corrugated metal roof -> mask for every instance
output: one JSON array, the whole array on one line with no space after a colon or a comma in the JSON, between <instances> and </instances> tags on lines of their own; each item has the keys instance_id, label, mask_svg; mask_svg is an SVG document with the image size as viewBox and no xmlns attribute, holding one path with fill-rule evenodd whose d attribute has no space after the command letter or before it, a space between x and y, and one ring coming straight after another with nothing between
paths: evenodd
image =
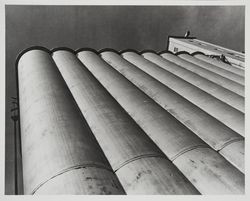
<instances>
[{"instance_id":1,"label":"corrugated metal roof","mask_svg":"<svg viewBox=\"0 0 250 201\"><path fill-rule=\"evenodd\" d=\"M159 53L152 51L144 51L140 53L134 50L126 50L119 52L112 49L104 49L98 52L88 48L84 48L74 51L68 48L57 48L51 51L40 47L33 47L23 52L17 60L19 83L19 97L22 143L24 166L24 181L25 193L45 193L54 194L63 192L63 182L68 182L73 186L90 185L85 177L77 173L77 177L70 176L66 177L64 169L86 163L93 164L99 164L113 173L101 173L108 177L112 177L117 189L113 188L108 178L102 179L93 188L106 187L108 191L84 189L71 190L65 193L108 194L185 194L244 194L244 69L237 68L199 54L193 55L185 53L175 55L167 51ZM37 151L33 144L44 135L45 140L39 141L40 151L48 146L51 135L58 135L57 140L49 143L54 148L47 150L46 154ZM78 108L80 109L80 117L91 130L74 129ZM77 133L82 131L87 132L86 136L93 135L97 142L84 142ZM83 148L76 148L71 150L69 144L86 147L88 143L94 151ZM48 166L37 166L33 160L35 156L39 162L44 159ZM105 157L95 158L92 153L100 154L99 145ZM49 152L55 152L59 155L53 155L53 160L49 160ZM76 183L74 179L82 177L84 181ZM38 138L33 137L32 144L27 136L34 135ZM59 170L64 177L55 176ZM72 116L68 116L68 111L73 111ZM100 171L94 176L100 178ZM72 104L76 107L66 106ZM59 147L63 153L58 152ZM106 157L108 164L104 163ZM49 171L43 171L49 167ZM89 178L93 177L89 172ZM30 154L34 157L29 158ZM30 168L34 171L29 172Z\"/></svg>"}]
</instances>

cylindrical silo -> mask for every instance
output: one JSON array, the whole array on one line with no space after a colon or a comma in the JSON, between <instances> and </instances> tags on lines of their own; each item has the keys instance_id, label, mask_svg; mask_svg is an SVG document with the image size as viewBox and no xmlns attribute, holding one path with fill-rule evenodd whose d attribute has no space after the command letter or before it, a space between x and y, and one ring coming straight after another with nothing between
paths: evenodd
<instances>
[{"instance_id":1,"label":"cylindrical silo","mask_svg":"<svg viewBox=\"0 0 250 201\"><path fill-rule=\"evenodd\" d=\"M244 68L243 68L232 66L221 61L219 61L215 59L209 57L202 54L196 54L193 56L199 59L208 63L210 63L220 68L228 71L238 75L244 78L245 74Z\"/></svg>"},{"instance_id":2,"label":"cylindrical silo","mask_svg":"<svg viewBox=\"0 0 250 201\"><path fill-rule=\"evenodd\" d=\"M127 112L161 149L166 154L170 160L175 161L181 156L185 157L186 153L192 152L199 148L204 148L207 146L198 139L190 130L185 127L150 98L109 65L116 66L120 66L124 70L122 61L127 62L114 52L104 52L101 54L103 58L107 63L102 60L99 56L92 52L84 51L78 53L78 57L91 72L107 90ZM220 177L215 176L213 178L218 185L222 185L221 191L217 189L217 193L242 193L244 190L244 175L215 151L211 151L207 154L212 158L216 155L216 158L220 158L220 161L224 161L216 168L220 169ZM206 169L213 170L209 161L208 161L201 171L203 171L203 176L196 177L197 184L190 180L191 177L187 174L185 176L196 186L200 187L200 192L204 194L209 194L213 191L207 190L206 186L210 183L203 185L208 180L206 177L211 177L210 172L206 172ZM120 173L126 173L128 166L131 170L130 164L121 170ZM188 167L192 169L195 176L196 169L193 167ZM126 176L128 180L134 180L131 176ZM231 173L234 177L228 177ZM226 169L222 166L229 167L229 169ZM160 163L155 161L155 165ZM146 169L142 171L146 174ZM224 170L228 173L222 173ZM225 185L225 180L228 183ZM189 166L191 164L185 163ZM217 179L221 177L224 179ZM210 147L209 150L213 150ZM134 161L138 163L140 161Z\"/></svg>"},{"instance_id":3,"label":"cylindrical silo","mask_svg":"<svg viewBox=\"0 0 250 201\"><path fill-rule=\"evenodd\" d=\"M198 148L193 150L182 155L172 162L187 176L188 179L194 184L199 191L205 187L206 187L206 191L210 192L210 194L233 194L237 193L240 194L244 194L244 175L240 172L233 171L232 173L230 165L227 165L227 161L213 150L208 148ZM206 180L201 181L199 178L204 176L206 173ZM213 178L217 177L219 181L225 185L221 185ZM233 179L234 185L227 186Z\"/></svg>"},{"instance_id":4,"label":"cylindrical silo","mask_svg":"<svg viewBox=\"0 0 250 201\"><path fill-rule=\"evenodd\" d=\"M245 165L244 161L245 155L245 145L244 141L236 141L227 145L222 149L218 152L222 155L229 161L233 161L236 167L240 167L239 168L244 174L245 170Z\"/></svg>"},{"instance_id":5,"label":"cylindrical silo","mask_svg":"<svg viewBox=\"0 0 250 201\"><path fill-rule=\"evenodd\" d=\"M223 102L202 90L170 72L145 59L141 56L133 52L126 52L122 54L124 58L162 83L179 94L183 97L191 102L212 116L220 121L227 126L241 135L244 136L244 114L238 110Z\"/></svg>"},{"instance_id":6,"label":"cylindrical silo","mask_svg":"<svg viewBox=\"0 0 250 201\"><path fill-rule=\"evenodd\" d=\"M109 164L97 142L86 123L74 101L74 100L49 53L41 49L32 49L22 55L18 63L19 102L20 106L21 137L22 147L24 194L123 194L125 193L121 185Z\"/></svg>"},{"instance_id":7,"label":"cylindrical silo","mask_svg":"<svg viewBox=\"0 0 250 201\"><path fill-rule=\"evenodd\" d=\"M99 56L91 52L83 51L78 53L78 57L97 79L129 114L161 149L167 156L171 160L186 151L198 147L208 147L205 143L184 126L180 123L156 103L111 67L106 64ZM106 52L101 54L104 57L110 52ZM112 86L111 83L115 83Z\"/></svg>"},{"instance_id":8,"label":"cylindrical silo","mask_svg":"<svg viewBox=\"0 0 250 201\"><path fill-rule=\"evenodd\" d=\"M64 50L58 50L53 53L53 58L59 69L87 122L110 163L113 169L116 173L127 194L200 194L197 190L173 164L166 157L162 152L134 121L79 60L75 55L68 51ZM90 68L98 64L99 57L93 52L86 51L81 53L80 57L84 64ZM101 79L107 79L104 75Z\"/></svg>"},{"instance_id":9,"label":"cylindrical silo","mask_svg":"<svg viewBox=\"0 0 250 201\"><path fill-rule=\"evenodd\" d=\"M126 110L148 134L151 132L153 133L151 137L156 135L157 132L168 130L167 127L173 125L172 133L175 129L176 125L172 122L165 127L161 127L167 122L162 112L156 106L148 106L147 104L151 100L142 95L144 92L149 96L178 120L191 130L217 151L221 150L228 145L237 141L244 141L244 138L208 114L185 99L158 81L147 74L118 55L112 52L102 52L102 58L114 68L128 79L126 79L118 73L107 68L94 66L90 69L99 68L94 71L91 71L100 81L106 88ZM242 171L244 164L244 155L241 155L242 149L238 147L238 149L234 149L235 154L233 154L229 161ZM100 80L102 74L99 72L105 72L104 69L109 72L106 72L107 79ZM175 146L170 140L170 145L159 136L160 142L164 143L171 147L171 143ZM131 83L128 80L129 80L143 91L142 92L136 88L130 87ZM127 101L135 105L132 107L128 107ZM154 128L158 131L150 130L154 122L155 123ZM147 117L142 121L142 117ZM179 134L182 132L176 130ZM163 118L159 118L159 116L163 116ZM180 140L184 138L180 136ZM162 146L161 150L165 150ZM242 163L239 163L239 158ZM153 107L154 110L150 109ZM139 98L141 96L144 98Z\"/></svg>"},{"instance_id":10,"label":"cylindrical silo","mask_svg":"<svg viewBox=\"0 0 250 201\"><path fill-rule=\"evenodd\" d=\"M180 54L179 56L183 59L188 61L196 65L201 67L202 68L215 73L219 75L235 82L241 85L244 85L244 77L241 76L231 72L218 67L210 63L205 62L191 55L187 54Z\"/></svg>"},{"instance_id":11,"label":"cylindrical silo","mask_svg":"<svg viewBox=\"0 0 250 201\"><path fill-rule=\"evenodd\" d=\"M170 53L164 53L160 55L166 59L181 66L182 67L195 73L219 85L220 85L225 88L232 91L237 94L243 97L244 97L244 86L240 84L222 76L215 73L192 63L188 61L185 59L184 58L188 57L192 57L192 56L185 54L181 54L177 56ZM178 57L182 59L181 60L177 59Z\"/></svg>"},{"instance_id":12,"label":"cylindrical silo","mask_svg":"<svg viewBox=\"0 0 250 201\"><path fill-rule=\"evenodd\" d=\"M221 101L226 103L231 106L244 113L244 98L235 93L220 86L192 72L173 63L165 59L164 59L158 55L150 52L147 52L142 54L143 57L159 66L164 69L183 79L188 82L202 90L208 93L217 98Z\"/></svg>"}]
</instances>

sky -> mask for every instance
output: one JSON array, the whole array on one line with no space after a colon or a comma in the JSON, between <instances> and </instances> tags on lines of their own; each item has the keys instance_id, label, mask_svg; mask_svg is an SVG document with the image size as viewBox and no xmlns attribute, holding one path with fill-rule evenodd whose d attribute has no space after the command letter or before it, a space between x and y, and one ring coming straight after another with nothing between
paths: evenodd
<instances>
[{"instance_id":1,"label":"sky","mask_svg":"<svg viewBox=\"0 0 250 201\"><path fill-rule=\"evenodd\" d=\"M13 194L13 180L14 176L13 169L14 150L13 143L13 123L10 117L11 96L16 96L15 73L15 61L19 52L31 46L37 45L46 47L50 49L56 47L65 46L74 49L82 47L90 47L98 50L104 48L113 48L117 50L121 50L131 48L138 50L151 49L158 51L166 49L167 39L168 35L183 36L187 30L191 30L191 36L194 36L201 40L239 51L244 51L245 35L245 8L242 6L40 6L8 5L5 8L6 22L6 179L6 194Z\"/></svg>"}]
</instances>

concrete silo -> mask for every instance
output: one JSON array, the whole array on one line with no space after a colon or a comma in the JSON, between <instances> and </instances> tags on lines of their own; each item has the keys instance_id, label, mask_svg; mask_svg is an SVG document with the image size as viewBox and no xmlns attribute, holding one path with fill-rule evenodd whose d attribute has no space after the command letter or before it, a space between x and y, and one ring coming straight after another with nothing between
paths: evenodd
<instances>
[{"instance_id":1,"label":"concrete silo","mask_svg":"<svg viewBox=\"0 0 250 201\"><path fill-rule=\"evenodd\" d=\"M16 162L22 161L24 194L163 194L244 194L245 183L244 166L245 141L244 136L244 69L228 64L198 52L191 55L186 52L179 52L175 55L166 50L158 53L152 50L146 50L139 53L135 50L127 50L120 52L108 48L98 51L88 48L82 48L76 51L62 47L51 50L41 47L31 47L21 53L17 60L18 99L15 119L20 127L20 136L16 139ZM16 177L16 185L23 181L20 173ZM21 149L22 154L17 152Z\"/></svg>"},{"instance_id":2,"label":"concrete silo","mask_svg":"<svg viewBox=\"0 0 250 201\"><path fill-rule=\"evenodd\" d=\"M23 180L24 186L24 194L124 194L124 191L97 142L81 114L69 90L49 53L43 49L35 48L23 53L18 63L19 102L20 108L21 137L22 145Z\"/></svg>"},{"instance_id":3,"label":"concrete silo","mask_svg":"<svg viewBox=\"0 0 250 201\"><path fill-rule=\"evenodd\" d=\"M236 109L225 103L221 101L181 78L149 61L145 59L139 55L133 52L123 52L123 57L131 63L135 65L140 69L147 73L186 99L200 108L207 113L220 121L231 129L235 131L244 137L244 114Z\"/></svg>"},{"instance_id":4,"label":"concrete silo","mask_svg":"<svg viewBox=\"0 0 250 201\"><path fill-rule=\"evenodd\" d=\"M197 58L191 55L187 54L181 54L180 52L179 57L189 62L201 67L201 68L206 69L210 71L215 73L216 74L228 79L232 81L241 85L244 85L244 77L241 76L227 70L219 68L216 66L210 63L208 63Z\"/></svg>"},{"instance_id":5,"label":"concrete silo","mask_svg":"<svg viewBox=\"0 0 250 201\"><path fill-rule=\"evenodd\" d=\"M200 194L197 190L173 164L135 122L90 72L88 69L91 66L98 66L100 58L94 52L88 51L79 53L84 65L80 61L72 52L57 49L53 54L53 58L78 105L87 122L115 172L127 194ZM104 74L102 80L108 79ZM89 66L87 68L83 65Z\"/></svg>"},{"instance_id":6,"label":"concrete silo","mask_svg":"<svg viewBox=\"0 0 250 201\"><path fill-rule=\"evenodd\" d=\"M177 60L175 55L168 53L164 53L160 55L166 59L181 66L186 69L195 73L219 85L243 97L244 97L244 86L240 84L222 76L215 73L207 69L201 67L193 63L191 63L189 59L193 59L193 57L187 54L181 54L177 56L183 60Z\"/></svg>"},{"instance_id":7,"label":"concrete silo","mask_svg":"<svg viewBox=\"0 0 250 201\"><path fill-rule=\"evenodd\" d=\"M179 121L192 131L215 150L222 154L233 164L243 172L244 172L244 139L242 136L230 129L215 118L213 116L209 115L198 107L190 102L167 87L160 82L141 70L136 66L127 61L115 53L111 52L103 52L101 55L104 60L109 64L150 97L163 108L166 110ZM129 84L120 81L124 79L122 76L116 75L119 76L119 83L111 85L110 82L116 82L109 72L109 79L100 80L102 83L107 82L106 87L112 95L116 97L117 101L128 111L133 118L139 115L146 116L147 106L140 110L138 109L143 107L142 101L135 107L132 109L127 106L125 101L122 105L123 98L121 100L119 94L113 95L119 90L121 94L125 94L127 98L129 93L130 95ZM133 99L132 103L136 104L136 97L131 93L130 99L128 97L128 101ZM137 121L142 123L141 127L147 125L146 123L141 121L139 116ZM228 146L233 143L237 143L237 146ZM222 152L227 146L231 147ZM152 117L152 113L147 115ZM114 88L112 92L110 90ZM97 69L95 72L98 73ZM154 119L159 119L155 117ZM115 89L119 87L119 89Z\"/></svg>"},{"instance_id":8,"label":"concrete silo","mask_svg":"<svg viewBox=\"0 0 250 201\"><path fill-rule=\"evenodd\" d=\"M114 52L108 51L102 51L101 56L105 61L93 52L85 51L80 51L77 56L89 70L108 91L127 112L169 158L184 174L195 187L203 194L211 194L240 193L244 192L244 175L226 160L203 142L193 133L185 127L138 88L144 88L141 84L137 89L137 87L130 82L136 80L142 83L144 73L139 74L132 70L131 74L127 73L132 67L128 67L127 61ZM122 76L125 72L129 80ZM241 139L243 138L240 135L235 135ZM190 159L194 164L189 164ZM120 69L119 73L114 69ZM214 176L209 173L213 172ZM148 83L152 83L151 79ZM220 175L218 178L216 175ZM213 185L210 185L212 181Z\"/></svg>"},{"instance_id":9,"label":"concrete silo","mask_svg":"<svg viewBox=\"0 0 250 201\"><path fill-rule=\"evenodd\" d=\"M183 79L193 85L213 96L220 100L220 101L224 102L238 110L244 113L244 98L241 96L227 89L226 89L219 85L206 79L206 78L200 76L192 72L165 59L154 53L148 52L146 52L142 54L143 57L159 66L164 69ZM183 60L181 58L177 57L175 58L181 60Z\"/></svg>"},{"instance_id":10,"label":"concrete silo","mask_svg":"<svg viewBox=\"0 0 250 201\"><path fill-rule=\"evenodd\" d=\"M194 57L204 61L208 63L210 63L220 68L236 74L244 78L245 75L244 68L240 67L236 68L238 67L232 66L230 65L220 61L214 59L209 57L202 54L195 54Z\"/></svg>"}]
</instances>

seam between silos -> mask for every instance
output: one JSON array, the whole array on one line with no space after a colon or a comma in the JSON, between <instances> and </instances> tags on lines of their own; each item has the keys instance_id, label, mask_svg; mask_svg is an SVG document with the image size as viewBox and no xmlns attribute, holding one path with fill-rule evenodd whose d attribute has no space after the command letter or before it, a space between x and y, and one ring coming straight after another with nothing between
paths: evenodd
<instances>
[{"instance_id":1,"label":"seam between silos","mask_svg":"<svg viewBox=\"0 0 250 201\"><path fill-rule=\"evenodd\" d=\"M189 151L199 148L209 148L217 152L219 152L224 148L229 145L235 142L242 141L244 141L244 139L242 139L236 138L238 139L234 139L227 142L221 146L221 148L217 150L215 150L209 146L204 144L205 145L199 145L188 148L182 151L171 158L170 159L172 162L180 156Z\"/></svg>"},{"instance_id":2,"label":"seam between silos","mask_svg":"<svg viewBox=\"0 0 250 201\"><path fill-rule=\"evenodd\" d=\"M200 148L206 148L213 149L211 147L206 144L202 144L194 146L193 146L182 151L171 158L170 159L172 162L179 157L184 154L195 149Z\"/></svg>"},{"instance_id":3,"label":"seam between silos","mask_svg":"<svg viewBox=\"0 0 250 201\"><path fill-rule=\"evenodd\" d=\"M72 170L83 168L90 167L94 167L104 169L109 171L113 173L114 173L113 170L102 165L98 164L84 164L82 165L77 165L69 167L60 171L46 180L37 185L38 186L33 189L35 190L32 190L31 195L34 195L38 189L44 185L44 184L58 176L62 175L63 174Z\"/></svg>"},{"instance_id":4,"label":"seam between silos","mask_svg":"<svg viewBox=\"0 0 250 201\"><path fill-rule=\"evenodd\" d=\"M236 138L237 139L233 139L227 142L220 147L220 149L218 149L218 153L220 151L231 144L235 142L244 141L244 139Z\"/></svg>"},{"instance_id":5,"label":"seam between silos","mask_svg":"<svg viewBox=\"0 0 250 201\"><path fill-rule=\"evenodd\" d=\"M153 157L162 158L169 160L166 156L162 154L163 155L159 154L143 154L145 155L140 155L133 158L129 159L124 162L118 167L114 169L114 172L116 172L123 167L128 164L134 161L144 158L149 158Z\"/></svg>"}]
</instances>

